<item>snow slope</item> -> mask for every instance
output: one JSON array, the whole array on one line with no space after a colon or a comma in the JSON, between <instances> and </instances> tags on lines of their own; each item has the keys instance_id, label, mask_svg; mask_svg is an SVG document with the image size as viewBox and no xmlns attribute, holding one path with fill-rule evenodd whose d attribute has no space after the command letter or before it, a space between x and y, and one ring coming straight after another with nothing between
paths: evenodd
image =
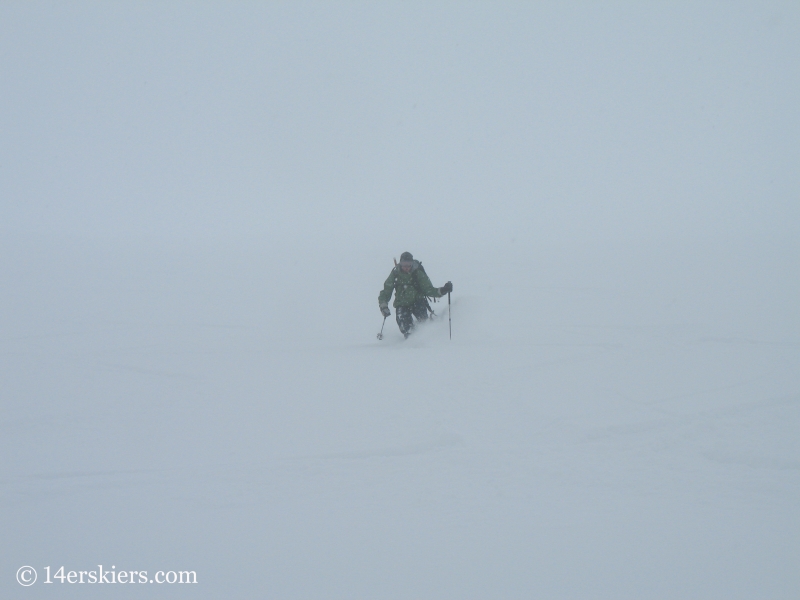
<instances>
[{"instance_id":1,"label":"snow slope","mask_svg":"<svg viewBox=\"0 0 800 600\"><path fill-rule=\"evenodd\" d=\"M0 599L107 598L443 600L484 599L797 599L800 587L800 250L800 87L800 9L796 3L413 3L315 3L0 3ZM404 342L391 319L381 342L377 296L393 262L405 250L422 260L435 286L452 280L452 340L448 339L447 304L434 304L439 317ZM47 573L98 570L194 573L197 584L44 583ZM37 583L23 588L14 577L23 565L37 569Z\"/></svg>"},{"instance_id":2,"label":"snow slope","mask_svg":"<svg viewBox=\"0 0 800 600\"><path fill-rule=\"evenodd\" d=\"M382 343L375 339L381 320L375 297L390 266L350 252L352 268L340 269L294 247L295 268L283 270L274 252L247 248L198 254L119 252L92 266L99 249L44 252L34 270L16 273L3 347L3 457L2 491L4 567L62 565L75 570L111 565L128 570L196 570L197 586L161 586L158 597L379 598L791 598L798 586L800 462L799 325L785 280L771 281L756 269L761 263L776 267L785 253L727 247L689 256L637 248L519 248L504 261L486 251L463 263L439 245L422 257L435 284L453 278L453 340L449 342L445 304L435 304L440 317L405 342L390 320ZM110 594L87 585L55 584L34 597L79 597ZM743 270L743 250L763 252L752 268ZM5 578L7 598L30 592ZM116 587L113 597L143 593Z\"/></svg>"}]
</instances>

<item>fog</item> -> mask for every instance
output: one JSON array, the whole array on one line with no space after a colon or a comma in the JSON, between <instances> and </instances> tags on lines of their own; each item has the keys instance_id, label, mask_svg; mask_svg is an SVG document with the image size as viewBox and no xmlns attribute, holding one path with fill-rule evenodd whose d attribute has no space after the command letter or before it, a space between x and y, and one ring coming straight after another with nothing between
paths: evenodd
<instances>
[{"instance_id":1,"label":"fog","mask_svg":"<svg viewBox=\"0 0 800 600\"><path fill-rule=\"evenodd\" d=\"M8 3L0 5L0 355L0 590L9 598L159 597L368 598L793 598L800 583L800 375L800 246L795 233L800 225L800 10L793 3L546 4L498 3ZM377 294L403 250L422 260L435 286L453 281L453 298L432 304L438 317L404 341L391 314L381 342ZM98 569L197 572L197 584L43 583L63 564L65 572ZM37 569L37 583L21 587L14 575L24 565Z\"/></svg>"}]
</instances>

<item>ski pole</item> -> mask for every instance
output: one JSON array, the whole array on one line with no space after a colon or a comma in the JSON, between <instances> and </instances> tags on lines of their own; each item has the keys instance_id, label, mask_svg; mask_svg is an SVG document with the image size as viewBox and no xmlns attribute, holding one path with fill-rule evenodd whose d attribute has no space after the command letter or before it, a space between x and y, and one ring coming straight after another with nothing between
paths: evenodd
<instances>
[{"instance_id":1,"label":"ski pole","mask_svg":"<svg viewBox=\"0 0 800 600\"><path fill-rule=\"evenodd\" d=\"M387 317L385 315L383 322L380 333L376 335L378 340L382 340L383 338L382 332L384 327L385 323Z\"/></svg>"},{"instance_id":2,"label":"ski pole","mask_svg":"<svg viewBox=\"0 0 800 600\"><path fill-rule=\"evenodd\" d=\"M450 306L450 292L448 292L448 316L449 330L450 338L452 341L452 327L451 323Z\"/></svg>"}]
</instances>

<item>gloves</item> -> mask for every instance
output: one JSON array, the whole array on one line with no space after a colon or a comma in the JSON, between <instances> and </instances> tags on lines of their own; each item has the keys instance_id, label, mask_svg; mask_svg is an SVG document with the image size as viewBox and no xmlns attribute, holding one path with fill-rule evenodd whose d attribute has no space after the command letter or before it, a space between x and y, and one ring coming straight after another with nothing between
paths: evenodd
<instances>
[{"instance_id":1,"label":"gloves","mask_svg":"<svg viewBox=\"0 0 800 600\"><path fill-rule=\"evenodd\" d=\"M450 292L452 292L453 288L453 287L452 283L448 281L444 286L439 289L439 291L442 296Z\"/></svg>"},{"instance_id":2,"label":"gloves","mask_svg":"<svg viewBox=\"0 0 800 600\"><path fill-rule=\"evenodd\" d=\"M388 304L384 303L383 303L379 305L381 312L385 318L391 315L391 313L388 307Z\"/></svg>"}]
</instances>

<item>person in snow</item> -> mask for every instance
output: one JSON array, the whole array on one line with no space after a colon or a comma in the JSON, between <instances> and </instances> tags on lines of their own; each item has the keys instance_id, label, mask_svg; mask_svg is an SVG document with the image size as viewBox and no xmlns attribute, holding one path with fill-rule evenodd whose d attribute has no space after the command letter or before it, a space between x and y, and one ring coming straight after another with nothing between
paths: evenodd
<instances>
[{"instance_id":1,"label":"person in snow","mask_svg":"<svg viewBox=\"0 0 800 600\"><path fill-rule=\"evenodd\" d=\"M419 321L424 321L428 319L428 311L432 311L428 302L428 298L438 298L452 291L453 287L450 281L440 288L434 287L420 262L414 259L410 252L404 252L400 258L400 262L394 268L385 282L383 289L379 295L379 307L385 318L391 314L388 304L394 290L395 294L394 306L396 310L396 321L405 338L409 336L415 326L413 316Z\"/></svg>"}]
</instances>

